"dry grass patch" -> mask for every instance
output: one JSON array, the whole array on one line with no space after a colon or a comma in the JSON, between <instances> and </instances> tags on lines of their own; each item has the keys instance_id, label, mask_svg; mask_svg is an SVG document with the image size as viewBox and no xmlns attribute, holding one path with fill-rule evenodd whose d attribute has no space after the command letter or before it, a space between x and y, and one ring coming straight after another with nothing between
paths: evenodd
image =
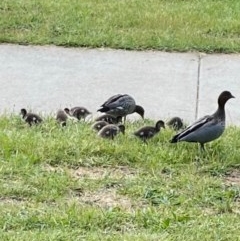
<instances>
[{"instance_id":1,"label":"dry grass patch","mask_svg":"<svg viewBox=\"0 0 240 241\"><path fill-rule=\"evenodd\" d=\"M79 167L76 169L67 168L63 168L59 166L54 166L47 164L45 164L43 168L48 172L63 172L66 170L70 175L72 177L76 179L84 178L96 180L107 178L122 179L126 177L129 179L133 178L137 175L137 171L128 167L124 166L110 167Z\"/></svg>"},{"instance_id":2,"label":"dry grass patch","mask_svg":"<svg viewBox=\"0 0 240 241\"><path fill-rule=\"evenodd\" d=\"M53 166L48 164L44 164L43 169L48 172L55 172L60 173L64 172L64 169L62 167L58 166Z\"/></svg>"},{"instance_id":3,"label":"dry grass patch","mask_svg":"<svg viewBox=\"0 0 240 241\"><path fill-rule=\"evenodd\" d=\"M240 170L236 169L231 170L229 173L228 172L224 179L225 184L229 186L236 185L234 186L239 186L240 188Z\"/></svg>"},{"instance_id":4,"label":"dry grass patch","mask_svg":"<svg viewBox=\"0 0 240 241\"><path fill-rule=\"evenodd\" d=\"M80 178L87 178L96 180L106 178L106 177L111 178L118 179L122 179L126 177L129 179L135 177L137 173L136 174L136 170L130 168L125 166L118 166L109 168L111 167L106 168L102 167L79 167L78 169L74 170L70 170L71 175L75 178L79 179Z\"/></svg>"},{"instance_id":5,"label":"dry grass patch","mask_svg":"<svg viewBox=\"0 0 240 241\"><path fill-rule=\"evenodd\" d=\"M18 197L0 197L0 205L10 204L15 205L17 204L22 205L25 201L26 203L26 200L22 198Z\"/></svg>"},{"instance_id":6,"label":"dry grass patch","mask_svg":"<svg viewBox=\"0 0 240 241\"><path fill-rule=\"evenodd\" d=\"M97 206L104 209L115 208L119 208L126 211L130 211L135 208L138 207L145 206L143 202L139 200L133 200L125 196L117 194L117 188L104 188L93 192L83 191L85 192L79 192L78 195L77 200L82 203L90 205Z\"/></svg>"}]
</instances>

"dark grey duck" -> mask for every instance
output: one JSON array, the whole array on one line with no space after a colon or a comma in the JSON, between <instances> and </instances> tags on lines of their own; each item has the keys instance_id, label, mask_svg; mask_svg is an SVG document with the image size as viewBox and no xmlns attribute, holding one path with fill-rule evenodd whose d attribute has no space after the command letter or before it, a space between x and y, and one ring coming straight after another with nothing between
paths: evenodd
<instances>
[{"instance_id":1,"label":"dark grey duck","mask_svg":"<svg viewBox=\"0 0 240 241\"><path fill-rule=\"evenodd\" d=\"M144 118L144 110L142 106L136 105L134 98L127 94L118 94L109 98L107 101L102 104L100 109L98 109L98 111L113 115L117 117L120 116L124 117L124 123L126 120L126 116L128 115L136 112L137 113L143 118Z\"/></svg>"},{"instance_id":2,"label":"dark grey duck","mask_svg":"<svg viewBox=\"0 0 240 241\"><path fill-rule=\"evenodd\" d=\"M164 121L160 120L156 122L155 126L145 126L141 128L135 132L134 133L135 137L136 136L145 142L149 139L156 135L158 133L159 133L161 128L165 128L165 124Z\"/></svg>"},{"instance_id":3,"label":"dark grey duck","mask_svg":"<svg viewBox=\"0 0 240 241\"><path fill-rule=\"evenodd\" d=\"M58 121L61 125L62 126L66 126L68 117L65 111L60 109L60 110L57 111L56 117L57 123Z\"/></svg>"},{"instance_id":4,"label":"dark grey duck","mask_svg":"<svg viewBox=\"0 0 240 241\"><path fill-rule=\"evenodd\" d=\"M79 120L84 119L84 121L86 117L92 113L86 108L84 107L74 107L70 109L69 108L65 108L64 110L67 114L76 118Z\"/></svg>"},{"instance_id":5,"label":"dark grey duck","mask_svg":"<svg viewBox=\"0 0 240 241\"><path fill-rule=\"evenodd\" d=\"M181 118L176 116L177 117L173 117L168 121L167 121L166 125L167 123L167 127L168 126L176 131L180 130L184 126L183 121Z\"/></svg>"},{"instance_id":6,"label":"dark grey duck","mask_svg":"<svg viewBox=\"0 0 240 241\"><path fill-rule=\"evenodd\" d=\"M111 139L113 140L116 135L121 132L124 134L125 132L125 126L121 124L119 125L109 124L105 126L98 132L98 135L103 138Z\"/></svg>"},{"instance_id":7,"label":"dark grey duck","mask_svg":"<svg viewBox=\"0 0 240 241\"><path fill-rule=\"evenodd\" d=\"M109 124L108 122L104 121L100 121L102 120L98 121L97 121L93 124L92 125L92 129L97 130L95 131L100 131L103 127Z\"/></svg>"},{"instance_id":8,"label":"dark grey duck","mask_svg":"<svg viewBox=\"0 0 240 241\"><path fill-rule=\"evenodd\" d=\"M38 124L42 122L42 118L38 115L33 113L28 113L26 109L22 108L20 112L21 112L22 117L25 121L26 122L30 125L28 126L32 126L34 124Z\"/></svg>"},{"instance_id":9,"label":"dark grey duck","mask_svg":"<svg viewBox=\"0 0 240 241\"><path fill-rule=\"evenodd\" d=\"M228 91L224 91L219 95L218 100L218 107L216 111L216 112L211 115L207 115L199 119L191 125L186 128L186 129L174 136L170 142L173 143L180 142L178 141L195 142L200 143L201 149L204 150L204 144L208 142L210 142L220 137L223 133L225 129L225 105L228 100L232 98L236 98Z\"/></svg>"}]
</instances>

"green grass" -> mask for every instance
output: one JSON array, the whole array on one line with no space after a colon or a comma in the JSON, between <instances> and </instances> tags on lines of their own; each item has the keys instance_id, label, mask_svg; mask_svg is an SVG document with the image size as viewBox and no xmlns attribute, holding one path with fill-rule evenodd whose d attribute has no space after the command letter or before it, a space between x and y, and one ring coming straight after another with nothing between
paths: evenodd
<instances>
[{"instance_id":1,"label":"green grass","mask_svg":"<svg viewBox=\"0 0 240 241\"><path fill-rule=\"evenodd\" d=\"M171 145L168 141L174 133L171 129L164 130L146 145L132 136L132 132L143 125L142 121L126 124L126 134L117 136L113 142L99 138L91 128L89 123L69 123L65 129L58 126L53 119L47 118L43 124L29 128L18 116L0 116L0 232L1 240L109 240L139 240L143 241L172 240L239 240L240 234L239 225L240 205L240 173L239 169L240 143L239 137L240 129L236 127L228 127L222 138L206 145L207 153L201 153L196 144L182 143ZM154 123L148 119L147 123Z\"/></svg>"},{"instance_id":2,"label":"green grass","mask_svg":"<svg viewBox=\"0 0 240 241\"><path fill-rule=\"evenodd\" d=\"M114 0L87 0L83 1L75 0L21 0L17 1L7 0L2 0L0 3L0 42L27 44L50 44L66 46L97 47L107 47L125 49L135 49L139 50L148 49L153 49L171 51L188 51L195 50L207 52L240 52L240 25L239 20L240 4L240 0L230 0L226 1L218 0Z\"/></svg>"}]
</instances>

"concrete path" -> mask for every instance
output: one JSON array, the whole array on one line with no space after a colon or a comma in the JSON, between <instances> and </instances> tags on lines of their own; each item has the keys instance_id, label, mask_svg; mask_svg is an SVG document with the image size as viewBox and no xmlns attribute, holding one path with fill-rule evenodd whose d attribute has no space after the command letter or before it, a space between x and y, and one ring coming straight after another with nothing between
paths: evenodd
<instances>
[{"instance_id":1,"label":"concrete path","mask_svg":"<svg viewBox=\"0 0 240 241\"><path fill-rule=\"evenodd\" d=\"M129 93L135 98L137 103L145 108L147 118L158 119L166 119L173 116L179 116L190 122L203 115L213 113L217 107L217 97L224 90L229 90L236 98L229 101L226 106L228 124L240 125L240 54L226 55L210 55L195 53L169 53L153 51L130 51L103 49L66 48L50 46L23 46L3 44L0 48L0 112L14 112L18 113L21 108L30 108L38 113L55 113L57 109L81 105L86 107L96 115L96 110L111 95L119 93ZM139 118L135 113L131 118Z\"/></svg>"}]
</instances>

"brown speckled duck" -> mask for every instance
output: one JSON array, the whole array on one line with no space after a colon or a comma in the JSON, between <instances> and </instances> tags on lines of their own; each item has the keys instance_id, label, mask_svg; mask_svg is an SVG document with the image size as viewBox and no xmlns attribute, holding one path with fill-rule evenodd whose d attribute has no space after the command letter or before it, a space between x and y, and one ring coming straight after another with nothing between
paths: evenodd
<instances>
[{"instance_id":1,"label":"brown speckled duck","mask_svg":"<svg viewBox=\"0 0 240 241\"><path fill-rule=\"evenodd\" d=\"M208 142L212 141L220 137L224 131L225 129L225 105L228 100L235 97L228 91L224 91L219 95L218 100L218 107L216 111L216 112L211 115L207 115L199 119L191 125L186 128L186 129L174 136L170 142L173 143L180 142L178 141L195 142L200 143L200 146L203 151L204 149L204 144Z\"/></svg>"},{"instance_id":2,"label":"brown speckled duck","mask_svg":"<svg viewBox=\"0 0 240 241\"><path fill-rule=\"evenodd\" d=\"M157 121L155 126L145 126L141 128L135 132L134 133L135 137L136 136L145 142L146 142L148 138L149 139L156 135L156 134L161 131L160 130L161 128L165 128L165 124L162 120L158 120L160 121Z\"/></svg>"},{"instance_id":3,"label":"brown speckled duck","mask_svg":"<svg viewBox=\"0 0 240 241\"><path fill-rule=\"evenodd\" d=\"M28 126L32 126L34 124L38 124L42 122L42 118L38 115L33 113L28 113L26 109L22 108L20 112L21 112L22 116L22 117L25 121L26 122L30 125Z\"/></svg>"},{"instance_id":4,"label":"brown speckled duck","mask_svg":"<svg viewBox=\"0 0 240 241\"><path fill-rule=\"evenodd\" d=\"M96 122L92 125L92 129L97 130L95 131L100 131L103 127L109 124L108 122L104 121L100 121L102 120Z\"/></svg>"},{"instance_id":5,"label":"brown speckled duck","mask_svg":"<svg viewBox=\"0 0 240 241\"><path fill-rule=\"evenodd\" d=\"M124 123L126 120L126 116L135 112L139 114L143 119L144 117L144 110L142 106L136 105L135 100L130 95L126 94L118 94L111 97L105 102L102 105L100 109L98 109L98 111L113 115L117 117L117 116L121 116L124 117Z\"/></svg>"},{"instance_id":6,"label":"brown speckled duck","mask_svg":"<svg viewBox=\"0 0 240 241\"><path fill-rule=\"evenodd\" d=\"M84 121L86 117L92 113L86 108L84 107L74 107L69 110L69 108L65 108L64 110L67 114L76 118L79 120L84 119Z\"/></svg>"},{"instance_id":7,"label":"brown speckled duck","mask_svg":"<svg viewBox=\"0 0 240 241\"><path fill-rule=\"evenodd\" d=\"M179 129L183 128L183 120L179 117L175 116L177 117L173 117L166 123L167 125L168 126L176 131L181 130Z\"/></svg>"},{"instance_id":8,"label":"brown speckled duck","mask_svg":"<svg viewBox=\"0 0 240 241\"><path fill-rule=\"evenodd\" d=\"M121 122L122 122L122 118L121 116L115 117L114 115L108 114L104 114L100 116L95 119L95 121L104 121L110 124L117 124Z\"/></svg>"},{"instance_id":9,"label":"brown speckled duck","mask_svg":"<svg viewBox=\"0 0 240 241\"><path fill-rule=\"evenodd\" d=\"M121 132L124 134L125 132L125 126L121 124L119 125L109 124L105 126L98 132L98 135L103 138L111 139L113 140L116 135Z\"/></svg>"},{"instance_id":10,"label":"brown speckled duck","mask_svg":"<svg viewBox=\"0 0 240 241\"><path fill-rule=\"evenodd\" d=\"M66 126L68 117L65 111L60 109L61 110L58 110L56 115L56 119L61 125L62 126Z\"/></svg>"}]
</instances>

